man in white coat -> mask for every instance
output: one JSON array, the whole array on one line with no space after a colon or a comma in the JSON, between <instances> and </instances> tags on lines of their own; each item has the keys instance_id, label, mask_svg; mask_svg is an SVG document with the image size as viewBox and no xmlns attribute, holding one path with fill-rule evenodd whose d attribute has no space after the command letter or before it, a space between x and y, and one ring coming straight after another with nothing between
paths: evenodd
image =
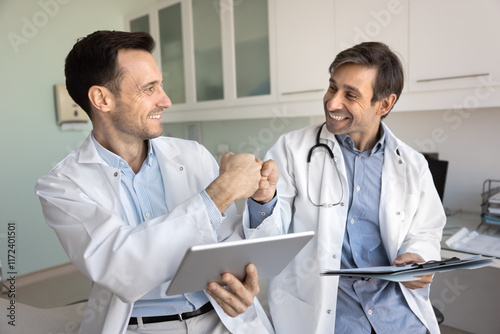
<instances>
[{"instance_id":1,"label":"man in white coat","mask_svg":"<svg viewBox=\"0 0 500 334\"><path fill-rule=\"evenodd\" d=\"M365 267L418 262L440 259L440 241L445 221L445 214L426 161L423 156L396 138L382 121L392 108L402 92L404 78L403 69L397 56L384 44L369 41L340 52L330 67L329 87L324 97L325 125L313 126L283 135L265 156L276 161L280 172L277 195L282 224L276 229L267 222L248 226L266 230L271 234L299 232L313 230L317 235L281 274L269 281L269 302L272 320L278 334L374 333L440 333L428 296L432 275L422 276L420 281L399 283L380 280L370 281L319 275L326 269Z\"/></svg>"},{"instance_id":2,"label":"man in white coat","mask_svg":"<svg viewBox=\"0 0 500 334\"><path fill-rule=\"evenodd\" d=\"M162 137L161 113L172 104L162 87L163 78L151 54L155 43L149 34L111 31L98 31L78 41L68 55L65 66L66 84L70 95L89 115L94 128L81 147L72 152L37 182L35 190L40 199L46 220L55 231L67 254L78 269L91 279L93 285L80 331L87 334L106 333L273 333L273 328L255 297L259 291L256 267L249 264L245 281L241 282L228 272L221 277L227 288L211 282L206 290L168 297L165 292L187 248L194 245L220 242L244 237L241 221L236 215L233 201L251 196L256 200L265 199L268 185L265 175L276 167L272 161L264 163L250 154L226 154L222 160L220 170L211 154L197 142Z\"/></svg>"}]
</instances>

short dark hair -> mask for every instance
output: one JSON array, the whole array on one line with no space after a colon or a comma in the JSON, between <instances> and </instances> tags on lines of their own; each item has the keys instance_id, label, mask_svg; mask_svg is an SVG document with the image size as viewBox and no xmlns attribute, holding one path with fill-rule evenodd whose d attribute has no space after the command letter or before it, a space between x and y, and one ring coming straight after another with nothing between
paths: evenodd
<instances>
[{"instance_id":1,"label":"short dark hair","mask_svg":"<svg viewBox=\"0 0 500 334\"><path fill-rule=\"evenodd\" d=\"M372 104L394 93L397 97L396 102L399 97L403 89L404 83L404 71L400 60L396 54L385 44L380 42L365 42L354 46L339 53L329 68L330 74L333 74L336 69L345 64L355 64L369 67L377 70L377 74L373 88Z\"/></svg>"},{"instance_id":2,"label":"short dark hair","mask_svg":"<svg viewBox=\"0 0 500 334\"><path fill-rule=\"evenodd\" d=\"M88 96L89 89L94 85L98 85L106 87L114 94L119 95L120 91L120 86L123 73L117 64L117 59L118 51L122 49L134 49L143 50L151 53L155 47L155 43L152 37L148 34L144 32L101 31L97 31L83 38L79 39L66 58L65 65L66 86L69 93L73 100L84 109L87 114L91 117L91 105Z\"/></svg>"}]
</instances>

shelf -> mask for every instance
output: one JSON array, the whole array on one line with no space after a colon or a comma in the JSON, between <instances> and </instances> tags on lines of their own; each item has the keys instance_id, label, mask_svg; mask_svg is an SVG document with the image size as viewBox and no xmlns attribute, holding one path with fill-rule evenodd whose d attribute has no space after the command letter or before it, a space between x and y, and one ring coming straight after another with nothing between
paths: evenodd
<instances>
[{"instance_id":1,"label":"shelf","mask_svg":"<svg viewBox=\"0 0 500 334\"><path fill-rule=\"evenodd\" d=\"M482 198L481 209L481 222L476 230L479 230L481 226L486 225L486 227L493 227L500 228L500 180L486 179L483 184L483 189L481 194ZM498 212L490 212L490 208L498 209Z\"/></svg>"}]
</instances>

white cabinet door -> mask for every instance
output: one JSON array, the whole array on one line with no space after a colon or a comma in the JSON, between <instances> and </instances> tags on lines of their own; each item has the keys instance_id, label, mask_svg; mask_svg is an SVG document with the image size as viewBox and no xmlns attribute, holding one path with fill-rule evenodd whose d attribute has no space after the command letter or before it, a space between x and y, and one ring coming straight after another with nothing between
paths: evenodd
<instances>
[{"instance_id":1,"label":"white cabinet door","mask_svg":"<svg viewBox=\"0 0 500 334\"><path fill-rule=\"evenodd\" d=\"M336 53L360 43L370 41L377 41L385 43L399 56L402 62L406 73L408 73L408 0L359 0L355 1L349 0L335 0L335 49ZM407 88L407 81L405 81L405 91Z\"/></svg>"},{"instance_id":2,"label":"white cabinet door","mask_svg":"<svg viewBox=\"0 0 500 334\"><path fill-rule=\"evenodd\" d=\"M276 0L276 18L275 22L276 32L276 39L278 95L280 99L297 99L321 97L328 87L328 68L334 58L334 5L333 0Z\"/></svg>"},{"instance_id":3,"label":"white cabinet door","mask_svg":"<svg viewBox=\"0 0 500 334\"><path fill-rule=\"evenodd\" d=\"M409 41L409 60L410 88L411 92L467 88L489 85L493 82L500 83L500 43L498 39L500 31L500 0L410 0Z\"/></svg>"}]
</instances>

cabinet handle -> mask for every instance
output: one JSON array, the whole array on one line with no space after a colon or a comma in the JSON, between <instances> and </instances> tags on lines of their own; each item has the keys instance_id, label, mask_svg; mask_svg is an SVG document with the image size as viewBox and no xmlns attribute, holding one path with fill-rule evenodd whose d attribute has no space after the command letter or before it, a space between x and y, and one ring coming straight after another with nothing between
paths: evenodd
<instances>
[{"instance_id":1,"label":"cabinet handle","mask_svg":"<svg viewBox=\"0 0 500 334\"><path fill-rule=\"evenodd\" d=\"M423 82L437 81L442 80L456 79L463 78L477 77L482 76L487 76L491 74L489 73L480 73L478 74L462 75L458 76L442 77L438 78L434 78L417 80L416 82L420 83Z\"/></svg>"},{"instance_id":2,"label":"cabinet handle","mask_svg":"<svg viewBox=\"0 0 500 334\"><path fill-rule=\"evenodd\" d=\"M307 90L300 91L286 92L282 93L282 95L291 95L298 94L311 93L318 92L326 90L322 88L321 89L317 89Z\"/></svg>"}]
</instances>

